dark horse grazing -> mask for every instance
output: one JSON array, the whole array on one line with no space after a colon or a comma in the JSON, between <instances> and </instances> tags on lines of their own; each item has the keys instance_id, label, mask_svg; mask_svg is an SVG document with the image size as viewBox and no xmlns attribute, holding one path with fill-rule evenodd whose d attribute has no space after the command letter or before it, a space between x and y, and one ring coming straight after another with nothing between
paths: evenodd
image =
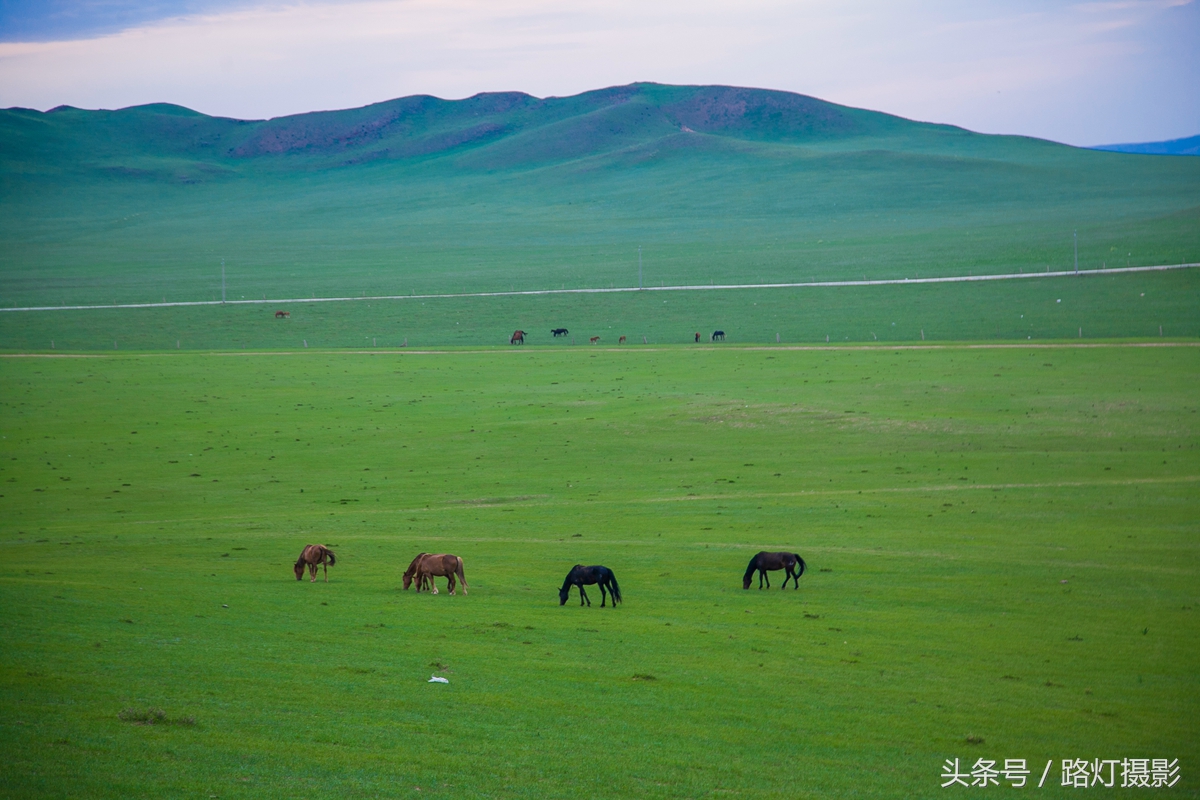
<instances>
[{"instance_id":1,"label":"dark horse grazing","mask_svg":"<svg viewBox=\"0 0 1200 800\"><path fill-rule=\"evenodd\" d=\"M602 608L605 604L606 592L613 598L612 607L622 600L621 595L614 573L605 566L589 566L575 565L568 574L559 592L560 600L560 606L566 604L572 584L578 586L581 599L581 607L586 602L589 607L590 602L584 590L584 585L599 584L602 594Z\"/></svg>"},{"instance_id":2,"label":"dark horse grazing","mask_svg":"<svg viewBox=\"0 0 1200 800\"><path fill-rule=\"evenodd\" d=\"M302 579L305 567L309 569L311 577L311 582L315 582L318 564L324 567L325 582L328 582L328 565L336 565L336 558L333 552L326 546L319 544L311 544L304 547L294 566L295 575L298 582Z\"/></svg>"},{"instance_id":3,"label":"dark horse grazing","mask_svg":"<svg viewBox=\"0 0 1200 800\"><path fill-rule=\"evenodd\" d=\"M711 341L715 341L719 340L724 341L725 339L725 332L722 330L715 330L711 337Z\"/></svg>"},{"instance_id":4,"label":"dark horse grazing","mask_svg":"<svg viewBox=\"0 0 1200 800\"><path fill-rule=\"evenodd\" d=\"M766 578L766 587L770 588L769 578L766 571L785 569L787 573L782 589L786 587L789 578L794 581L794 588L798 589L798 577L803 574L806 568L806 563L798 554L785 552L769 552L763 551L756 554L750 561L743 579L743 589L749 589L755 570L759 572L760 589L763 589L763 579Z\"/></svg>"},{"instance_id":5,"label":"dark horse grazing","mask_svg":"<svg viewBox=\"0 0 1200 800\"><path fill-rule=\"evenodd\" d=\"M418 593L424 588L429 588L432 594L439 594L433 577L446 577L448 581L448 590L451 595L455 595L456 577L462 583L463 595L467 595L468 585L465 579L462 559L454 555L420 553L410 564L403 576L403 589L408 590L415 579Z\"/></svg>"},{"instance_id":6,"label":"dark horse grazing","mask_svg":"<svg viewBox=\"0 0 1200 800\"><path fill-rule=\"evenodd\" d=\"M522 330L515 330L510 339L510 344L523 344L525 335Z\"/></svg>"},{"instance_id":7,"label":"dark horse grazing","mask_svg":"<svg viewBox=\"0 0 1200 800\"><path fill-rule=\"evenodd\" d=\"M569 333L568 329L564 328L556 328L551 330L552 336L556 338L560 336L564 336Z\"/></svg>"},{"instance_id":8,"label":"dark horse grazing","mask_svg":"<svg viewBox=\"0 0 1200 800\"><path fill-rule=\"evenodd\" d=\"M275 319L286 318L290 318L290 312L281 310L275 312Z\"/></svg>"}]
</instances>

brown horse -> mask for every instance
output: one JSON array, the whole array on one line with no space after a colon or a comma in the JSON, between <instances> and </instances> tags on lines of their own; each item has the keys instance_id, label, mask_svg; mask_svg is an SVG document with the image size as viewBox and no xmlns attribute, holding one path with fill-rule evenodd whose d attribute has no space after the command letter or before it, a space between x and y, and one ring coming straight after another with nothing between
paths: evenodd
<instances>
[{"instance_id":1,"label":"brown horse","mask_svg":"<svg viewBox=\"0 0 1200 800\"><path fill-rule=\"evenodd\" d=\"M510 344L523 344L525 336L524 331L520 330L515 330L510 339Z\"/></svg>"},{"instance_id":2,"label":"brown horse","mask_svg":"<svg viewBox=\"0 0 1200 800\"><path fill-rule=\"evenodd\" d=\"M463 595L467 595L468 585L464 576L463 561L460 557L449 554L434 554L420 553L410 564L403 577L403 588L407 590L415 579L418 593L424 588L429 588L432 594L438 594L436 584L432 579L436 577L446 577L448 581L448 590L451 595L455 594L456 578L462 583Z\"/></svg>"},{"instance_id":3,"label":"brown horse","mask_svg":"<svg viewBox=\"0 0 1200 800\"><path fill-rule=\"evenodd\" d=\"M275 312L275 319L286 318L290 318L290 312L281 310Z\"/></svg>"},{"instance_id":4,"label":"brown horse","mask_svg":"<svg viewBox=\"0 0 1200 800\"><path fill-rule=\"evenodd\" d=\"M626 336L623 335L619 337L618 344L622 344L626 343Z\"/></svg>"},{"instance_id":5,"label":"brown horse","mask_svg":"<svg viewBox=\"0 0 1200 800\"><path fill-rule=\"evenodd\" d=\"M594 336L589 338L589 340L591 344L596 344L600 341L600 337L598 336Z\"/></svg>"},{"instance_id":6,"label":"brown horse","mask_svg":"<svg viewBox=\"0 0 1200 800\"><path fill-rule=\"evenodd\" d=\"M305 546L294 566L295 577L299 582L302 578L306 565L309 569L312 582L316 582L317 566L321 564L324 568L325 582L328 582L328 565L336 565L336 558L332 550L322 544L311 544Z\"/></svg>"},{"instance_id":7,"label":"brown horse","mask_svg":"<svg viewBox=\"0 0 1200 800\"><path fill-rule=\"evenodd\" d=\"M765 574L770 570L786 569L785 581L782 588L786 588L788 580L794 580L794 588L798 589L798 577L803 574L806 568L806 563L798 554L785 552L771 552L761 551L751 559L744 575L743 588L748 589L751 584L754 572L759 571L759 588L763 589L763 580L766 579L766 587L770 588L769 577Z\"/></svg>"}]
</instances>

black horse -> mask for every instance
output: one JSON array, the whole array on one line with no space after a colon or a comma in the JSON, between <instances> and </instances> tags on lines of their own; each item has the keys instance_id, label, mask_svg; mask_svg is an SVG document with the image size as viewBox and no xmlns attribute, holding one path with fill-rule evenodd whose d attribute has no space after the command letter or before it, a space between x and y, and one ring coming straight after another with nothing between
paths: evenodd
<instances>
[{"instance_id":1,"label":"black horse","mask_svg":"<svg viewBox=\"0 0 1200 800\"><path fill-rule=\"evenodd\" d=\"M756 554L750 561L743 579L743 588L748 589L751 584L754 572L759 571L759 588L763 589L763 580L766 579L766 587L770 588L769 577L766 573L770 570L785 569L787 574L782 588L786 588L789 578L794 581L794 588L798 589L798 577L803 574L806 568L806 563L798 554L783 552L769 552L763 551Z\"/></svg>"},{"instance_id":2,"label":"black horse","mask_svg":"<svg viewBox=\"0 0 1200 800\"><path fill-rule=\"evenodd\" d=\"M711 341L719 341L717 340L725 341L725 332L722 330L715 330L711 337Z\"/></svg>"},{"instance_id":3,"label":"black horse","mask_svg":"<svg viewBox=\"0 0 1200 800\"><path fill-rule=\"evenodd\" d=\"M552 336L556 338L560 336L564 336L569 333L568 329L564 328L556 328L551 330Z\"/></svg>"},{"instance_id":4,"label":"black horse","mask_svg":"<svg viewBox=\"0 0 1200 800\"><path fill-rule=\"evenodd\" d=\"M622 600L621 593L614 574L609 568L602 566L589 566L575 565L570 571L566 577L559 593L560 599L560 606L566 604L572 584L578 586L581 599L581 607L586 602L589 607L591 603L584 590L584 585L599 584L602 594L602 608L605 604L606 593L612 597L612 607Z\"/></svg>"}]
</instances>

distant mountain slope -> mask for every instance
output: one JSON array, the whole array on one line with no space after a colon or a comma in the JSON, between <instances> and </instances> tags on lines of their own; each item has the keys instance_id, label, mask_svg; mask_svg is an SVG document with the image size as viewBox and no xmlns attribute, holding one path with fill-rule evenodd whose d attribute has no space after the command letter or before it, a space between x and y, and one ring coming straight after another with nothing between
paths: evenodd
<instances>
[{"instance_id":1,"label":"distant mountain slope","mask_svg":"<svg viewBox=\"0 0 1200 800\"><path fill-rule=\"evenodd\" d=\"M499 154L471 162L493 169L503 167L508 158L518 163L543 163L588 156L655 141L682 133L698 133L752 142L815 143L866 136L953 128L917 123L882 113L854 109L787 92L719 86L670 86L642 83L593 91L571 97L539 99L519 92L487 93L456 101L418 95L347 110L316 112L254 122L212 117L169 104L155 104L110 111L89 111L63 106L44 113L22 109L0 110L0 164L67 168L85 166L112 169L120 162L150 158L182 158L234 168L249 161L268 166L324 167L384 159L407 160L465 153L497 142L513 142Z\"/></svg>"},{"instance_id":2,"label":"distant mountain slope","mask_svg":"<svg viewBox=\"0 0 1200 800\"><path fill-rule=\"evenodd\" d=\"M0 111L0 305L33 305L220 297L220 263L225 259L230 297L285 297L617 286L636 280L639 245L647 283L673 284L888 278L1063 268L1074 264L1074 231L1084 268L1200 260L1200 159L1162 159L1088 150L1025 137L994 136L842 106L798 94L746 88L638 83L556 99L503 91L453 101L416 95L358 108L252 121L213 117L165 103L111 111Z\"/></svg>"},{"instance_id":3,"label":"distant mountain slope","mask_svg":"<svg viewBox=\"0 0 1200 800\"><path fill-rule=\"evenodd\" d=\"M1200 155L1200 135L1190 137L1158 142L1102 145L1089 148L1096 150L1137 154L1178 155Z\"/></svg>"}]
</instances>

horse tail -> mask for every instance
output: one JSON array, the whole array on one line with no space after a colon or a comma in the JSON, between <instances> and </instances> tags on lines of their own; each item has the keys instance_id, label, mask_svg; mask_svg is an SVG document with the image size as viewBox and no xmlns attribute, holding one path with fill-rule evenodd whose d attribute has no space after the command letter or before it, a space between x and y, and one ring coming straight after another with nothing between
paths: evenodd
<instances>
[{"instance_id":1,"label":"horse tail","mask_svg":"<svg viewBox=\"0 0 1200 800\"><path fill-rule=\"evenodd\" d=\"M327 547L323 547L324 552L329 558L329 565L336 565L336 557L333 551Z\"/></svg>"},{"instance_id":2,"label":"horse tail","mask_svg":"<svg viewBox=\"0 0 1200 800\"><path fill-rule=\"evenodd\" d=\"M802 576L806 569L806 564L802 557L798 554L792 554L796 559L799 568L797 572L797 577Z\"/></svg>"},{"instance_id":3,"label":"horse tail","mask_svg":"<svg viewBox=\"0 0 1200 800\"><path fill-rule=\"evenodd\" d=\"M464 560L460 557L456 557L457 559L456 573L463 586L463 593L466 594L468 587L464 572Z\"/></svg>"},{"instance_id":4,"label":"horse tail","mask_svg":"<svg viewBox=\"0 0 1200 800\"><path fill-rule=\"evenodd\" d=\"M614 573L610 569L609 573L610 587L610 592L615 603L622 601L621 593Z\"/></svg>"}]
</instances>

